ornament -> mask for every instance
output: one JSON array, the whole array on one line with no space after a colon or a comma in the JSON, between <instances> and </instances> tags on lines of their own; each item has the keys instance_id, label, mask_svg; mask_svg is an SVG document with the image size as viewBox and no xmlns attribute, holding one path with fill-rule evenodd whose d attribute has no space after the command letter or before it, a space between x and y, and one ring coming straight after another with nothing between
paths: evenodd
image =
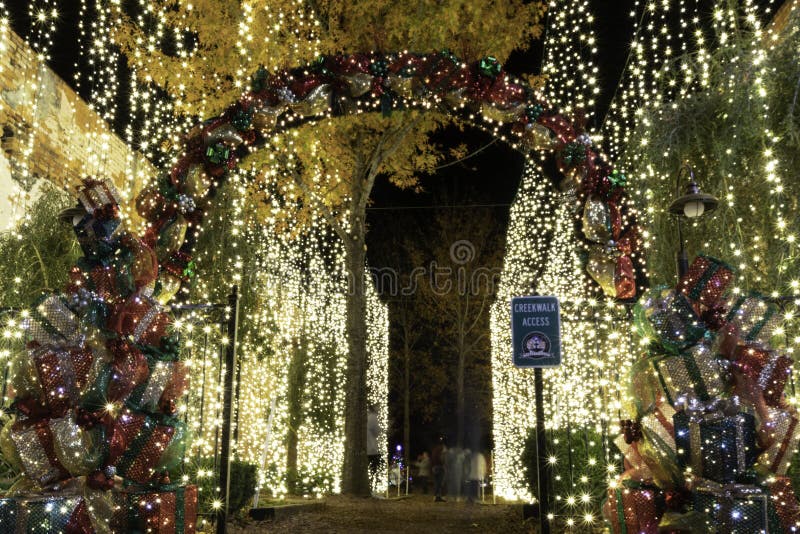
<instances>
[{"instance_id":1,"label":"ornament","mask_svg":"<svg viewBox=\"0 0 800 534\"><path fill-rule=\"evenodd\" d=\"M265 136L276 129L279 116L286 111L285 105L279 105L275 106L266 106L258 109L254 114L253 121L253 127Z\"/></svg>"},{"instance_id":2,"label":"ornament","mask_svg":"<svg viewBox=\"0 0 800 534\"><path fill-rule=\"evenodd\" d=\"M193 198L185 194L181 194L178 198L178 211L182 214L186 215L192 213L196 208L196 204Z\"/></svg>"},{"instance_id":3,"label":"ornament","mask_svg":"<svg viewBox=\"0 0 800 534\"><path fill-rule=\"evenodd\" d=\"M487 77L492 78L496 78L500 73L502 69L502 66L498 60L493 56L486 56L479 61L478 68L480 74Z\"/></svg>"},{"instance_id":4,"label":"ornament","mask_svg":"<svg viewBox=\"0 0 800 534\"><path fill-rule=\"evenodd\" d=\"M205 153L207 160L214 165L223 165L227 164L231 156L231 151L230 147L222 143L217 143L207 147Z\"/></svg>"},{"instance_id":5,"label":"ornament","mask_svg":"<svg viewBox=\"0 0 800 534\"><path fill-rule=\"evenodd\" d=\"M572 142L565 145L560 154L561 159L567 167L573 167L582 164L586 159L586 146L580 142Z\"/></svg>"},{"instance_id":6,"label":"ornament","mask_svg":"<svg viewBox=\"0 0 800 534\"><path fill-rule=\"evenodd\" d=\"M524 111L524 107L522 104L508 108L496 105L497 104L485 104L481 107L481 111L485 119L486 118L498 122L514 122Z\"/></svg>"},{"instance_id":7,"label":"ornament","mask_svg":"<svg viewBox=\"0 0 800 534\"><path fill-rule=\"evenodd\" d=\"M239 131L245 131L249 129L252 123L253 115L252 111L245 109L238 109L231 119L231 124Z\"/></svg>"},{"instance_id":8,"label":"ornament","mask_svg":"<svg viewBox=\"0 0 800 534\"><path fill-rule=\"evenodd\" d=\"M546 127L538 123L529 123L525 125L522 135L522 141L526 149L531 150L538 150L553 149L555 142L555 138L552 131Z\"/></svg>"},{"instance_id":9,"label":"ornament","mask_svg":"<svg viewBox=\"0 0 800 534\"><path fill-rule=\"evenodd\" d=\"M162 305L166 306L174 297L181 288L181 279L167 272L162 272L157 281L157 290L154 294L155 299Z\"/></svg>"},{"instance_id":10,"label":"ornament","mask_svg":"<svg viewBox=\"0 0 800 534\"><path fill-rule=\"evenodd\" d=\"M156 250L159 261L163 261L171 254L181 248L185 240L188 227L188 223L182 216L178 215L163 228L159 235Z\"/></svg>"},{"instance_id":11,"label":"ornament","mask_svg":"<svg viewBox=\"0 0 800 534\"><path fill-rule=\"evenodd\" d=\"M212 180L206 172L202 165L191 165L188 170L183 185L183 189L184 193L192 198L196 203L207 196L212 184Z\"/></svg>"},{"instance_id":12,"label":"ornament","mask_svg":"<svg viewBox=\"0 0 800 534\"><path fill-rule=\"evenodd\" d=\"M330 110L331 86L327 84L321 84L311 90L305 98L301 101L294 103L290 106L293 112L301 116L313 116L323 114Z\"/></svg>"},{"instance_id":13,"label":"ornament","mask_svg":"<svg viewBox=\"0 0 800 534\"><path fill-rule=\"evenodd\" d=\"M168 211L169 205L165 197L161 193L157 184L152 184L143 190L136 198L136 209L138 214L145 220L149 222L155 222L164 216Z\"/></svg>"},{"instance_id":14,"label":"ornament","mask_svg":"<svg viewBox=\"0 0 800 534\"><path fill-rule=\"evenodd\" d=\"M529 122L529 123L533 123L537 121L544 111L543 105L539 104L533 104L525 107L525 115Z\"/></svg>"},{"instance_id":15,"label":"ornament","mask_svg":"<svg viewBox=\"0 0 800 534\"><path fill-rule=\"evenodd\" d=\"M371 90L373 81L373 76L366 73L359 72L344 76L343 78L348 87L349 95L354 98L357 98L367 93Z\"/></svg>"},{"instance_id":16,"label":"ornament","mask_svg":"<svg viewBox=\"0 0 800 534\"><path fill-rule=\"evenodd\" d=\"M584 206L582 222L582 232L586 238L597 243L607 243L611 238L611 225L610 214L608 206L601 198L595 195L590 195Z\"/></svg>"},{"instance_id":17,"label":"ornament","mask_svg":"<svg viewBox=\"0 0 800 534\"><path fill-rule=\"evenodd\" d=\"M384 81L384 85L400 97L407 100L412 99L414 95L412 78L405 76L394 75L390 74Z\"/></svg>"},{"instance_id":18,"label":"ornament","mask_svg":"<svg viewBox=\"0 0 800 534\"><path fill-rule=\"evenodd\" d=\"M383 59L376 59L370 63L369 68L370 72L373 76L383 78L388 74L388 68L389 64L387 60Z\"/></svg>"},{"instance_id":19,"label":"ornament","mask_svg":"<svg viewBox=\"0 0 800 534\"><path fill-rule=\"evenodd\" d=\"M230 124L224 124L207 132L204 136L204 144L207 146L222 144L231 147L235 147L241 144L244 140L237 130ZM225 159L227 160L227 155Z\"/></svg>"},{"instance_id":20,"label":"ornament","mask_svg":"<svg viewBox=\"0 0 800 534\"><path fill-rule=\"evenodd\" d=\"M588 273L601 288L606 295L612 297L616 297L616 289L614 275L615 274L616 262L614 257L607 254L603 247L591 247L589 255L589 259L586 269Z\"/></svg>"}]
</instances>

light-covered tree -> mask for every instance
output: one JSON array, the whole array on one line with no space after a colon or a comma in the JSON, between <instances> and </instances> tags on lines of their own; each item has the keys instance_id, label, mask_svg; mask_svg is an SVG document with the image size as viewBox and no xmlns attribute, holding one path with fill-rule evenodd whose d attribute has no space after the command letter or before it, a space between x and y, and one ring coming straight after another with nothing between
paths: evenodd
<instances>
[{"instance_id":1,"label":"light-covered tree","mask_svg":"<svg viewBox=\"0 0 800 534\"><path fill-rule=\"evenodd\" d=\"M514 49L525 48L541 34L546 2L515 0L480 4L467 0L417 0L408 2L319 0L315 1L283 0L263 1L197 0L190 3L176 0L150 0L142 8L116 8L117 30L114 36L140 80L158 86L170 99L168 107L173 113L201 117L213 116L238 98L247 85L248 75L261 65L270 73L286 67L309 65L319 56L339 53L412 51L427 52L447 48L463 60L472 61L490 54L503 62ZM431 172L439 158L439 150L429 141L428 134L441 126L447 118L427 110L394 111L389 117L370 112L312 122L270 140L266 149L251 155L250 165L265 176L280 174L278 191L267 189L263 204L263 217L273 219L275 197L298 208L286 226L296 231L314 210L318 210L344 244L347 270L351 283L347 305L347 326L349 349L345 411L345 454L342 489L345 493L368 494L366 447L366 310L364 270L366 259L366 210L374 183L382 175L401 188L417 188L416 172ZM254 188L255 195L263 195L265 188Z\"/></svg>"}]
</instances>

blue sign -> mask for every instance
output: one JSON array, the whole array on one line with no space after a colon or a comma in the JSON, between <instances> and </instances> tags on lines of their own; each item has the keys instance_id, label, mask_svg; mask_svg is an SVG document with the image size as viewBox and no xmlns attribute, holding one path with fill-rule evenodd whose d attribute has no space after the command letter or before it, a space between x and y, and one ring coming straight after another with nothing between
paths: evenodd
<instances>
[{"instance_id":1,"label":"blue sign","mask_svg":"<svg viewBox=\"0 0 800 534\"><path fill-rule=\"evenodd\" d=\"M553 296L531 296L527 297L514 297L511 302L513 357L514 366L535 368L540 367L555 367L561 365L561 344L560 311L558 299Z\"/></svg>"}]
</instances>

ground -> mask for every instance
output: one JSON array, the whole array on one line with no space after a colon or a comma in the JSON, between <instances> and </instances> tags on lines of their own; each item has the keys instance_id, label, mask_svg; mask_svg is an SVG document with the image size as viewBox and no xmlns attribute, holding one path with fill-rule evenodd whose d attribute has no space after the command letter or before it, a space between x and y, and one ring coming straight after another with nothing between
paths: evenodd
<instances>
[{"instance_id":1,"label":"ground","mask_svg":"<svg viewBox=\"0 0 800 534\"><path fill-rule=\"evenodd\" d=\"M534 529L531 521L524 522L520 505L490 504L468 504L464 502L453 502L435 503L430 495L415 495L400 499L372 499L337 496L327 498L323 506L273 521L250 522L228 529L232 534L257 533L345 533L349 534L400 533L467 533L471 532L512 534L533 533Z\"/></svg>"}]
</instances>

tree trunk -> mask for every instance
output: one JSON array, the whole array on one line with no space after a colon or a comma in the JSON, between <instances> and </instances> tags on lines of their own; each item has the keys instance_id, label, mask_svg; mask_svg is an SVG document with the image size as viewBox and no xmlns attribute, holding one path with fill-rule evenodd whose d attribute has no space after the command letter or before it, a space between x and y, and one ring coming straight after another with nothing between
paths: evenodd
<instances>
[{"instance_id":1,"label":"tree trunk","mask_svg":"<svg viewBox=\"0 0 800 534\"><path fill-rule=\"evenodd\" d=\"M306 374L306 360L307 346L301 339L294 343L292 350L292 357L289 368L288 375L289 382L287 395L288 413L287 456L287 486L290 494L296 494L299 475L297 468L297 455L298 439L297 432L302 422L302 394L304 389Z\"/></svg>"},{"instance_id":2,"label":"tree trunk","mask_svg":"<svg viewBox=\"0 0 800 534\"><path fill-rule=\"evenodd\" d=\"M351 226L350 233L345 240L346 267L349 280L349 293L346 300L347 320L347 334L349 351L346 372L345 403L345 445L342 482L342 493L368 497L371 493L368 472L368 461L366 452L367 430L367 344L365 277L365 262L366 258L365 243L364 213L355 214L354 220L363 222Z\"/></svg>"}]
</instances>

